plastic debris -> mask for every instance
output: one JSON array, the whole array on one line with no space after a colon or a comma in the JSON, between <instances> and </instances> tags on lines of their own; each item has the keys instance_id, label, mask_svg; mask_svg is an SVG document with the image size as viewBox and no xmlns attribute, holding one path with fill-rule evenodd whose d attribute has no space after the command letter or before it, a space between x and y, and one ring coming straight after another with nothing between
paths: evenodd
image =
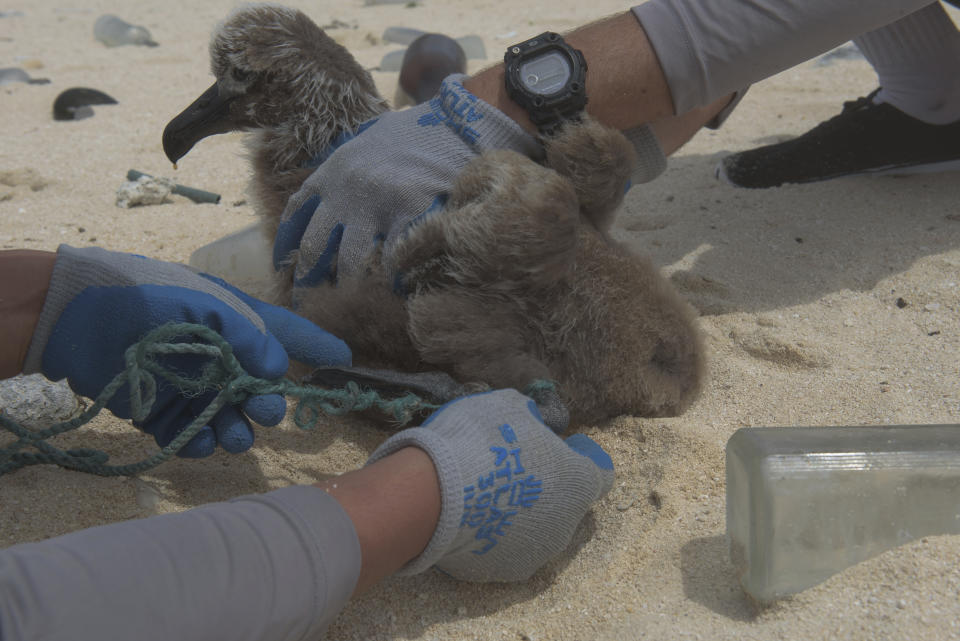
<instances>
[{"instance_id":1,"label":"plastic debris","mask_svg":"<svg viewBox=\"0 0 960 641\"><path fill-rule=\"evenodd\" d=\"M53 108L53 118L58 121L83 119L91 117L94 113L90 105L118 104L114 98L96 89L81 87L75 87L61 92L54 101Z\"/></svg>"},{"instance_id":2,"label":"plastic debris","mask_svg":"<svg viewBox=\"0 0 960 641\"><path fill-rule=\"evenodd\" d=\"M274 276L272 257L273 248L259 224L254 224L201 247L192 253L189 260L189 265L204 272L220 277L236 285L270 281Z\"/></svg>"},{"instance_id":3,"label":"plastic debris","mask_svg":"<svg viewBox=\"0 0 960 641\"><path fill-rule=\"evenodd\" d=\"M406 50L395 50L384 55L378 66L378 70L385 72L397 72L401 69Z\"/></svg>"},{"instance_id":4,"label":"plastic debris","mask_svg":"<svg viewBox=\"0 0 960 641\"><path fill-rule=\"evenodd\" d=\"M487 57L485 46L481 37L477 35L466 35L454 39L461 47L466 55L467 59L478 59L485 60Z\"/></svg>"},{"instance_id":5,"label":"plastic debris","mask_svg":"<svg viewBox=\"0 0 960 641\"><path fill-rule=\"evenodd\" d=\"M17 83L38 84L49 84L51 80L44 78L32 78L27 72L20 68L0 68L0 86L4 85Z\"/></svg>"},{"instance_id":6,"label":"plastic debris","mask_svg":"<svg viewBox=\"0 0 960 641\"><path fill-rule=\"evenodd\" d=\"M94 24L94 37L108 47L113 47L127 45L135 45L155 47L159 44L153 40L149 31L144 27L131 24L112 14L106 14L99 17Z\"/></svg>"},{"instance_id":7,"label":"plastic debris","mask_svg":"<svg viewBox=\"0 0 960 641\"><path fill-rule=\"evenodd\" d=\"M445 35L428 33L420 36L411 43L405 53L401 67L399 81L399 89L415 103L422 103L436 94L444 78L453 73L466 73L466 57L460 45L453 39ZM398 95L397 103L404 102Z\"/></svg>"},{"instance_id":8,"label":"plastic debris","mask_svg":"<svg viewBox=\"0 0 960 641\"><path fill-rule=\"evenodd\" d=\"M743 428L730 437L726 447L727 527L731 557L745 591L759 601L768 601L814 586L847 567L923 536L960 533L960 425L914 426Z\"/></svg>"},{"instance_id":9,"label":"plastic debris","mask_svg":"<svg viewBox=\"0 0 960 641\"><path fill-rule=\"evenodd\" d=\"M171 193L185 197L197 203L202 203L219 204L222 195L174 183L172 183L173 187ZM152 178L152 176L130 168L127 173L127 181L135 182L143 177Z\"/></svg>"}]
</instances>

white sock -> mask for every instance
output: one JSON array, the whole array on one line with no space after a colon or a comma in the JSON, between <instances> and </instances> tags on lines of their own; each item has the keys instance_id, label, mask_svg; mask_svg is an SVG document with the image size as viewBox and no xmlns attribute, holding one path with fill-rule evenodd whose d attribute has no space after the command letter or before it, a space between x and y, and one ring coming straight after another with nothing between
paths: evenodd
<instances>
[{"instance_id":1,"label":"white sock","mask_svg":"<svg viewBox=\"0 0 960 641\"><path fill-rule=\"evenodd\" d=\"M960 121L960 32L939 2L935 2L922 9L918 10L891 24L858 37L854 41L877 72L881 90L873 100L878 103L886 102L914 118L930 124L942 125Z\"/></svg>"}]
</instances>

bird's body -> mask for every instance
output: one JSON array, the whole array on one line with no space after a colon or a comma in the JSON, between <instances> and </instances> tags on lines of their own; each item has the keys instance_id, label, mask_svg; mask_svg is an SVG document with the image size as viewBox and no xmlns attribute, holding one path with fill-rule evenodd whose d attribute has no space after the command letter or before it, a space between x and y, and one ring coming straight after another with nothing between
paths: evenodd
<instances>
[{"instance_id":1,"label":"bird's body","mask_svg":"<svg viewBox=\"0 0 960 641\"><path fill-rule=\"evenodd\" d=\"M349 343L359 364L405 370L442 369L462 382L482 382L494 387L523 388L535 379L555 380L575 422L594 421L621 414L670 415L684 411L700 391L704 372L703 347L693 312L651 263L608 239L605 231L622 199L634 152L621 134L586 118L546 141L546 162L542 165L511 151L490 151L468 165L459 176L443 211L410 228L388 257L374 254L362 275L340 280L336 287L320 285L303 301L298 311ZM287 201L312 169L308 164L337 137L386 109L369 76L352 58L300 12L275 5L255 5L237 11L215 31L210 48L217 84L169 124L163 140L168 154L175 162L205 135L239 129L251 131L252 187L267 235L272 238ZM195 114L219 108L220 120ZM405 296L398 295L394 275L400 273ZM281 297L289 294L289 283L281 284Z\"/></svg>"}]
</instances>

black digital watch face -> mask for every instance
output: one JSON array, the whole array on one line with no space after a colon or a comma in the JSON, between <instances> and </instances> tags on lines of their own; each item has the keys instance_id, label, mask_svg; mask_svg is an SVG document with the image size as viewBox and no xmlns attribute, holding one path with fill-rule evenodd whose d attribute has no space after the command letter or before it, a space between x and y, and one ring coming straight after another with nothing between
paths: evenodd
<instances>
[{"instance_id":1,"label":"black digital watch face","mask_svg":"<svg viewBox=\"0 0 960 641\"><path fill-rule=\"evenodd\" d=\"M538 36L508 48L504 55L505 71L505 86L508 96L527 111L531 121L542 135L552 135L564 121L578 120L587 103L585 91L585 80L587 65L582 52L567 45L557 33L546 32Z\"/></svg>"},{"instance_id":2,"label":"black digital watch face","mask_svg":"<svg viewBox=\"0 0 960 641\"><path fill-rule=\"evenodd\" d=\"M567 86L572 74L570 61L564 53L558 50L552 50L520 64L519 69L519 79L527 90L538 95L547 96L561 91Z\"/></svg>"}]
</instances>

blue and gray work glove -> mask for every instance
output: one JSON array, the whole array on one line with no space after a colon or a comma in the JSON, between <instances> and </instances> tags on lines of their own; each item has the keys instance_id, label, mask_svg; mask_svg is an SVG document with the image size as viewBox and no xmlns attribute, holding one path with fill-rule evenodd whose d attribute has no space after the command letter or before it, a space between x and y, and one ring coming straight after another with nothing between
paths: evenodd
<instances>
[{"instance_id":1,"label":"blue and gray work glove","mask_svg":"<svg viewBox=\"0 0 960 641\"><path fill-rule=\"evenodd\" d=\"M253 298L217 278L197 273L182 265L92 247L78 249L61 244L44 305L23 367L26 373L40 372L52 380L66 379L76 393L93 398L125 367L124 352L153 328L169 323L191 323L204 325L218 332L231 346L242 367L253 376L272 380L285 376L291 358L316 366L351 364L351 352L342 341L297 315ZM225 406L177 454L194 458L210 455L218 443L229 452L243 452L254 443L250 420L262 425L277 425L284 417L286 405L282 395L251 396L240 406ZM150 416L134 425L153 436L161 447L169 443L207 406L215 393L188 398L167 382L161 382ZM132 418L128 392L125 385L106 406L119 418ZM189 375L203 364L198 357L170 356L172 367Z\"/></svg>"},{"instance_id":2,"label":"blue and gray work glove","mask_svg":"<svg viewBox=\"0 0 960 641\"><path fill-rule=\"evenodd\" d=\"M567 548L575 530L592 504L611 490L614 477L613 463L605 451L587 436L578 434L562 440L544 424L533 401L512 389L464 397L441 408L419 427L403 430L383 443L371 456L370 463L405 447L414 446L427 452L436 467L441 493L441 511L436 531L423 553L404 567L400 573L415 574L434 566L459 579L474 581L523 581L541 566Z\"/></svg>"},{"instance_id":3,"label":"blue and gray work glove","mask_svg":"<svg viewBox=\"0 0 960 641\"><path fill-rule=\"evenodd\" d=\"M280 272L296 256L294 276L294 301L298 290L342 277L361 273L366 260L379 243L385 243L385 252L415 218L442 206L458 174L474 157L489 149L511 149L534 159L543 155L542 145L505 114L462 88L463 75L451 75L445 79L435 99L403 111L387 112L337 141L320 160L319 166L287 204L274 242L274 267Z\"/></svg>"}]
</instances>

